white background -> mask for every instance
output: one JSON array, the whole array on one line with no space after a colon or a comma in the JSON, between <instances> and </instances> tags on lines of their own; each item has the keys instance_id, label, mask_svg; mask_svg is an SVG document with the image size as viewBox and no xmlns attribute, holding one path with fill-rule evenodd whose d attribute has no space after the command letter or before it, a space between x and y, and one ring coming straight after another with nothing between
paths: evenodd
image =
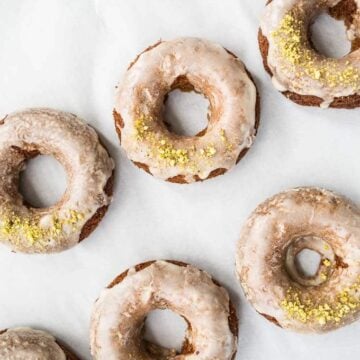
<instances>
[{"instance_id":1,"label":"white background","mask_svg":"<svg viewBox=\"0 0 360 360\"><path fill-rule=\"evenodd\" d=\"M312 185L331 188L360 203L360 127L359 110L323 110L298 106L288 101L273 89L269 78L264 72L257 44L258 23L265 1L241 0L0 0L0 116L26 107L45 106L76 113L98 129L116 162L116 183L114 200L106 217L92 236L75 248L58 255L26 256L12 253L5 247L0 246L0 328L25 325L48 329L75 349L83 359L90 359L88 335L89 321L92 305L103 287L126 268L149 259L168 258L186 261L207 270L228 288L238 308L240 320L238 360L287 359L354 359L360 356L359 323L326 335L304 336L278 329L256 314L244 298L234 275L234 251L240 228L251 211L263 200L273 194L290 187ZM113 124L112 115L114 88L129 62L146 47L160 39L171 39L180 36L204 37L220 43L243 59L254 76L261 95L262 117L257 140L249 153L232 172L213 180L188 186L180 186L159 181L132 166L120 148ZM55 163L45 160L29 168L27 184L38 189L38 196L46 201L63 186L64 178ZM172 112L195 121L205 118L204 104L195 97L172 97ZM323 40L330 48L340 38L326 35Z\"/></svg>"}]
</instances>

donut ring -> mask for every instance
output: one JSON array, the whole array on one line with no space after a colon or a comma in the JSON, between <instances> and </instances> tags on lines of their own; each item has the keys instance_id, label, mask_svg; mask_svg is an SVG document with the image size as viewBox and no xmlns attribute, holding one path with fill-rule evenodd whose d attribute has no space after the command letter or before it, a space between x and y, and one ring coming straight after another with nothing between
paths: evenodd
<instances>
[{"instance_id":1,"label":"donut ring","mask_svg":"<svg viewBox=\"0 0 360 360\"><path fill-rule=\"evenodd\" d=\"M324 0L318 1L296 0L270 0L267 5L261 23L259 34L259 44L265 68L272 78L273 85L288 98L297 104L311 106L341 108L355 108L360 106L360 39L360 14L356 0ZM339 20L343 20L347 28L348 37L352 44L352 52L340 59L328 58L318 53L311 44L310 26L314 18L320 13L325 11L329 12L331 16Z\"/></svg>"},{"instance_id":2,"label":"donut ring","mask_svg":"<svg viewBox=\"0 0 360 360\"><path fill-rule=\"evenodd\" d=\"M247 298L260 314L281 327L301 332L316 332L320 333L336 329L351 323L360 318L360 210L346 199L326 190L315 188L299 188L280 193L257 207L244 226L237 249L237 272ZM296 256L303 249L313 250L322 257L317 273L311 277L307 277L296 264Z\"/></svg>"},{"instance_id":3,"label":"donut ring","mask_svg":"<svg viewBox=\"0 0 360 360\"><path fill-rule=\"evenodd\" d=\"M238 328L235 309L232 305L227 292L205 272L184 263L173 261L151 261L136 266L126 271L116 278L101 295L94 307L91 323L91 351L95 359L113 360L120 359L184 359L206 359L229 360L235 358ZM164 349L141 339L143 331L144 322L148 313L155 309L169 309L174 311L184 318L188 324L188 328L180 355L174 350Z\"/></svg>"},{"instance_id":4,"label":"donut ring","mask_svg":"<svg viewBox=\"0 0 360 360\"><path fill-rule=\"evenodd\" d=\"M162 41L148 48L133 61L117 90L114 117L117 131L124 149L129 157L137 166L158 178L177 183L190 183L207 179L223 174L232 167L243 157L254 141L259 121L259 99L255 85L243 64L237 57L218 45L205 40L194 38L183 38L171 41ZM186 91L195 91L204 95L210 102L207 128L195 136L180 136L170 132L163 117L162 110L168 93L175 89Z\"/></svg>"},{"instance_id":5,"label":"donut ring","mask_svg":"<svg viewBox=\"0 0 360 360\"><path fill-rule=\"evenodd\" d=\"M24 359L31 360L79 360L71 351L57 340L50 334L43 331L26 328L13 328L0 331L0 358L3 360Z\"/></svg>"},{"instance_id":6,"label":"donut ring","mask_svg":"<svg viewBox=\"0 0 360 360\"><path fill-rule=\"evenodd\" d=\"M49 109L31 109L7 116L1 123L0 129L0 242L10 246L14 251L26 253L47 253L63 251L73 246L88 236L95 229L107 210L112 196L114 163L105 148L100 144L98 136L94 130L74 115ZM63 165L67 173L68 181L68 187L61 200L53 206L48 208L34 208L27 205L18 191L19 174L23 170L26 160L34 157L40 154L52 155Z\"/></svg>"}]
</instances>

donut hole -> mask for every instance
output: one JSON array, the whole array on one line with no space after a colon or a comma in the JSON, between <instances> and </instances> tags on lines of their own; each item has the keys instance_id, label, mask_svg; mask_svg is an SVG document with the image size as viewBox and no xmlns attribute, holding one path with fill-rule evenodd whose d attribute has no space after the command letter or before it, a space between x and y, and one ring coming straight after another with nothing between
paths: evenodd
<instances>
[{"instance_id":1,"label":"donut hole","mask_svg":"<svg viewBox=\"0 0 360 360\"><path fill-rule=\"evenodd\" d=\"M333 266L335 259L335 254L330 242L322 237L314 234L307 234L302 236L298 236L291 240L286 252L285 261L286 270L291 279L297 283L304 286L319 286L327 281L331 277L333 270Z\"/></svg>"},{"instance_id":2,"label":"donut hole","mask_svg":"<svg viewBox=\"0 0 360 360\"><path fill-rule=\"evenodd\" d=\"M59 202L65 193L67 185L67 176L65 170L60 162L57 161L54 157L46 155L39 155L31 159L26 160L26 168L20 173L19 186L19 190L24 199L24 203L29 206L35 208L48 208Z\"/></svg>"},{"instance_id":3,"label":"donut hole","mask_svg":"<svg viewBox=\"0 0 360 360\"><path fill-rule=\"evenodd\" d=\"M188 325L182 317L170 310L154 310L147 315L145 323L144 340L154 345L177 353L181 353L185 338L185 335Z\"/></svg>"},{"instance_id":4,"label":"donut hole","mask_svg":"<svg viewBox=\"0 0 360 360\"><path fill-rule=\"evenodd\" d=\"M210 105L208 99L202 95L191 90L191 88L183 89L177 88L169 92L165 100L163 111L163 116L165 124L169 131L180 136L194 136L200 133L207 128L208 124L207 114Z\"/></svg>"},{"instance_id":5,"label":"donut hole","mask_svg":"<svg viewBox=\"0 0 360 360\"><path fill-rule=\"evenodd\" d=\"M324 56L337 59L341 58L350 53L351 49L351 43L347 37L346 33L347 29L343 21L337 20L324 11L314 18L312 25L310 27L311 41L316 51Z\"/></svg>"},{"instance_id":6,"label":"donut hole","mask_svg":"<svg viewBox=\"0 0 360 360\"><path fill-rule=\"evenodd\" d=\"M295 265L298 271L303 277L307 278L311 278L316 276L319 270L322 258L321 254L320 254L316 251L309 249L303 249L296 255L295 260Z\"/></svg>"}]
</instances>

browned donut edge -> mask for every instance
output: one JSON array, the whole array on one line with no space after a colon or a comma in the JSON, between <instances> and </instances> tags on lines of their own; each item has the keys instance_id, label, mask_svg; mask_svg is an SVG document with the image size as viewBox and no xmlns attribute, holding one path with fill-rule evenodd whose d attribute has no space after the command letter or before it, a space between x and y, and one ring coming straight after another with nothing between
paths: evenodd
<instances>
[{"instance_id":1,"label":"browned donut edge","mask_svg":"<svg viewBox=\"0 0 360 360\"><path fill-rule=\"evenodd\" d=\"M96 211L96 212L84 225L81 231L79 238L79 242L83 241L86 238L95 230L98 225L105 215L110 205L106 205L101 207ZM108 180L104 188L104 191L106 195L110 197L113 195L114 177L115 170L113 170L112 174Z\"/></svg>"},{"instance_id":2,"label":"browned donut edge","mask_svg":"<svg viewBox=\"0 0 360 360\"><path fill-rule=\"evenodd\" d=\"M261 113L260 106L260 94L251 74L244 65L247 74L254 85L256 89L255 119L255 136L257 133L260 122L260 117ZM115 123L115 127L121 144L121 130L124 126L124 122L121 114L116 111L116 109L113 109L113 116ZM201 179L197 174L194 177L195 182L201 182L224 174L229 170L224 168L220 168L212 171L206 179ZM179 81L174 84L174 87L186 92L189 92L194 90L188 82L181 81L185 77L180 77ZM172 183L181 184L188 184L184 175L178 175L171 178L165 180ZM129 65L128 70L137 62L141 55L153 49L162 43L161 39L160 41L149 47L139 54L137 56L133 62ZM152 175L148 165L143 163L132 161L137 167ZM250 149L251 148L244 148L237 158L236 165L243 158ZM230 55L237 59L239 58L233 53L229 50L225 49ZM195 136L202 136L206 132L206 128L199 133Z\"/></svg>"},{"instance_id":3,"label":"browned donut edge","mask_svg":"<svg viewBox=\"0 0 360 360\"><path fill-rule=\"evenodd\" d=\"M343 20L347 25L351 24L353 15L357 8L356 4L354 0L343 0L329 11L330 15L339 20ZM288 91L282 92L282 94L293 102L303 106L310 106L319 107L323 101L321 98L309 95L301 95L297 93ZM356 108L360 106L360 95L353 95L334 98L333 102L330 105L331 108L348 109ZM258 39L259 47L263 62L264 67L270 76L274 76L267 62L269 46L268 39L263 34L260 27L258 34ZM356 49L360 46L360 41L352 43L352 51ZM273 0L269 0L267 4L271 3Z\"/></svg>"},{"instance_id":4,"label":"browned donut edge","mask_svg":"<svg viewBox=\"0 0 360 360\"><path fill-rule=\"evenodd\" d=\"M80 360L72 351L71 352L67 346L66 346L61 342L59 342L56 338L56 342L65 354L66 358L66 360ZM0 335L1 335L7 332L8 329L3 329L5 330L0 330Z\"/></svg>"},{"instance_id":5,"label":"browned donut edge","mask_svg":"<svg viewBox=\"0 0 360 360\"><path fill-rule=\"evenodd\" d=\"M66 356L66 360L80 360L80 358L76 356L73 352L69 350L69 348L62 343L57 340L57 343L61 348L64 352Z\"/></svg>"},{"instance_id":6,"label":"browned donut edge","mask_svg":"<svg viewBox=\"0 0 360 360\"><path fill-rule=\"evenodd\" d=\"M267 320L278 327L282 328L282 327L276 318L267 314L258 312L258 314L259 314Z\"/></svg>"},{"instance_id":7,"label":"browned donut edge","mask_svg":"<svg viewBox=\"0 0 360 360\"><path fill-rule=\"evenodd\" d=\"M235 307L230 298L229 305L229 318L228 316L229 326L230 330L237 339L239 330L238 325L238 319ZM119 275L109 284L107 288L110 289L123 281L127 277L129 268ZM195 350L192 345L187 338L184 341L181 352L181 354L192 354ZM150 261L144 262L137 265L135 267L136 272L142 271L157 261L155 259ZM173 260L164 260L167 262L179 266L185 267L191 265L184 262L177 261ZM216 279L212 278L213 283L218 287L222 287L220 283ZM191 331L191 324L185 317L184 319L188 325L188 330ZM236 352L233 357L235 360Z\"/></svg>"},{"instance_id":8,"label":"browned donut edge","mask_svg":"<svg viewBox=\"0 0 360 360\"><path fill-rule=\"evenodd\" d=\"M79 243L89 236L97 227L105 215L110 205L109 204L99 208L96 212L84 225L81 231L79 238ZM105 184L104 191L107 196L112 197L113 193L115 177L115 168L114 168L111 175ZM100 144L105 150L110 158L112 158L108 150L101 140L102 139L98 138ZM98 134L95 128L94 131Z\"/></svg>"}]
</instances>

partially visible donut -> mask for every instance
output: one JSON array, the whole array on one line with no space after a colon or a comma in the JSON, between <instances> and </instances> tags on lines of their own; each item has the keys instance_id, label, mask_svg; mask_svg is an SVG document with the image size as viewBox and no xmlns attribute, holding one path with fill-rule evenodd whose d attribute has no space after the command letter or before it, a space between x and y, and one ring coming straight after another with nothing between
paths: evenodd
<instances>
[{"instance_id":1,"label":"partially visible donut","mask_svg":"<svg viewBox=\"0 0 360 360\"><path fill-rule=\"evenodd\" d=\"M182 38L171 41L162 41L148 48L133 61L118 88L114 113L116 128L127 156L140 168L161 179L178 183L190 183L207 179L223 174L237 163L251 146L256 134L260 115L258 94L255 86L243 63L234 55L219 45L198 38ZM163 117L163 105L168 93L175 89L202 93L210 102L207 128L195 136L180 136L170 132Z\"/></svg>"},{"instance_id":2,"label":"partially visible donut","mask_svg":"<svg viewBox=\"0 0 360 360\"><path fill-rule=\"evenodd\" d=\"M25 360L79 360L70 350L60 343L50 334L43 331L26 328L14 328L0 331L0 360L13 360L15 359Z\"/></svg>"},{"instance_id":3,"label":"partially visible donut","mask_svg":"<svg viewBox=\"0 0 360 360\"><path fill-rule=\"evenodd\" d=\"M360 42L360 11L357 0L323 0L319 1L297 0L270 0L267 5L261 23L259 34L259 44L265 68L272 77L273 85L289 99L301 105L341 108L354 108L360 106L360 53L358 49ZM349 39L352 43L352 52L339 59L329 58L317 52L314 48L311 41L310 27L314 18L325 10L332 16L345 22Z\"/></svg>"},{"instance_id":4,"label":"partially visible donut","mask_svg":"<svg viewBox=\"0 0 360 360\"><path fill-rule=\"evenodd\" d=\"M6 116L0 126L0 241L9 246L16 252L33 253L46 253L63 251L75 245L90 234L101 220L104 215L111 200L112 195L114 163L107 151L100 142L96 132L76 116L71 114L48 109L31 109ZM34 208L25 203L18 189L18 182L20 173L24 168L26 160L40 154L53 155L64 167L67 173L68 187L61 200L53 206L48 208Z\"/></svg>"},{"instance_id":5,"label":"partially visible donut","mask_svg":"<svg viewBox=\"0 0 360 360\"><path fill-rule=\"evenodd\" d=\"M179 360L192 359L201 359L232 360L235 356L237 345L237 317L226 290L217 283L206 273L190 265L174 261L152 261L135 266L117 277L101 295L94 306L91 323L91 349L93 357L99 360L140 359L144 360L157 359ZM142 339L144 323L148 313L156 309L170 309L184 318L188 324L188 328L181 352L169 349L165 349Z\"/></svg>"},{"instance_id":6,"label":"partially visible donut","mask_svg":"<svg viewBox=\"0 0 360 360\"><path fill-rule=\"evenodd\" d=\"M243 228L237 248L237 272L247 298L259 313L278 326L301 332L316 332L320 333L336 329L351 323L360 318L360 209L346 199L326 190L315 188L298 188L281 193L264 202L252 214ZM296 262L296 256L304 249L314 250L322 257L317 273L312 276L306 276Z\"/></svg>"}]
</instances>

